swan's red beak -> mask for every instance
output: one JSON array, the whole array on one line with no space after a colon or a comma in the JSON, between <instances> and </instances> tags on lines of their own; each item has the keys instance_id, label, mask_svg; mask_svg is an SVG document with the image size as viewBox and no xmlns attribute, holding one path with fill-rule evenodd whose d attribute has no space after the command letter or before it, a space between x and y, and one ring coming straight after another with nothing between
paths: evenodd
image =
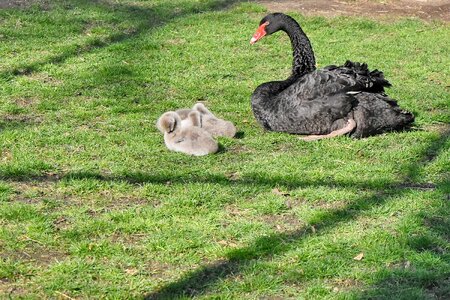
<instances>
[{"instance_id":1,"label":"swan's red beak","mask_svg":"<svg viewBox=\"0 0 450 300\"><path fill-rule=\"evenodd\" d=\"M264 22L266 23L261 24L253 36L250 41L250 45L251 43L252 45L258 41L260 39L266 35L265 27L270 23L268 22Z\"/></svg>"}]
</instances>

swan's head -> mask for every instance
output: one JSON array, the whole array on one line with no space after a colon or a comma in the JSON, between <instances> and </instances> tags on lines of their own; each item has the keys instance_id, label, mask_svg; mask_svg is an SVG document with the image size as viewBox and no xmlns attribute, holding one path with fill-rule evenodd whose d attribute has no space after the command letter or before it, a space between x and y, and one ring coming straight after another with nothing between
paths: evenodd
<instances>
[{"instance_id":1,"label":"swan's head","mask_svg":"<svg viewBox=\"0 0 450 300\"><path fill-rule=\"evenodd\" d=\"M179 116L176 112L171 111L164 113L158 120L156 126L163 133L171 133L175 131L180 126L181 122L181 120Z\"/></svg>"},{"instance_id":2,"label":"swan's head","mask_svg":"<svg viewBox=\"0 0 450 300\"><path fill-rule=\"evenodd\" d=\"M250 45L255 43L262 38L267 35L269 35L282 29L283 29L284 24L283 19L287 17L289 17L282 13L273 13L264 17L260 22L260 24L257 30L253 36L250 41Z\"/></svg>"}]
</instances>

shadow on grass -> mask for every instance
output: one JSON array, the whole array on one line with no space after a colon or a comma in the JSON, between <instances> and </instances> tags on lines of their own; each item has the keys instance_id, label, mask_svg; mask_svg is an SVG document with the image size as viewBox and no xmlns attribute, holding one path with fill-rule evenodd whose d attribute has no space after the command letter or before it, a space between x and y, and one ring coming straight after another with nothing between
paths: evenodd
<instances>
[{"instance_id":1,"label":"shadow on grass","mask_svg":"<svg viewBox=\"0 0 450 300\"><path fill-rule=\"evenodd\" d=\"M368 198L363 198L342 209L333 210L320 215L316 220L309 223L310 227L306 227L290 232L274 234L256 239L250 246L228 252L225 259L203 266L192 272L185 275L177 281L166 285L154 292L146 295L144 299L174 299L186 297L193 297L208 293L216 281L239 274L248 267L256 260L266 259L278 254L286 252L296 247L298 241L315 235L319 235L328 229L351 220L357 217L366 210L383 204L393 196L401 196L404 190L387 192L381 198L378 193ZM431 295L441 296L448 295L449 289L448 287L450 272L445 268L449 266L443 262L437 264L438 268L434 270L422 270L417 273L415 269L405 270L397 269L385 270L374 276L377 278L382 277L383 279L376 283L364 293L356 294L359 299L401 299L404 295L412 296L417 295L420 299L423 290L429 291ZM444 253L435 255L437 257L444 257ZM411 293L405 294L406 291L413 291L417 294Z\"/></svg>"},{"instance_id":2,"label":"shadow on grass","mask_svg":"<svg viewBox=\"0 0 450 300\"><path fill-rule=\"evenodd\" d=\"M218 279L224 279L229 276L233 276L243 271L252 261L269 258L275 255L286 252L297 246L296 242L314 235L320 234L324 231L339 224L350 220L354 218L365 209L373 206L382 204L388 197L379 198L377 195L369 198L362 198L348 206L342 209L336 209L320 215L315 221L311 222L308 227L303 227L293 231L261 237L255 240L250 246L230 251L226 255L224 260L204 266L184 276L178 281L168 284L157 291L153 293L146 295L144 299L175 299L181 297L192 297L206 293Z\"/></svg>"},{"instance_id":3,"label":"shadow on grass","mask_svg":"<svg viewBox=\"0 0 450 300\"><path fill-rule=\"evenodd\" d=\"M424 211L419 212L414 216L422 221L423 225L419 232L411 232L406 244L413 252L414 262L410 262L405 257L404 261L389 266L372 275L377 280L373 285L361 292L355 291L355 296L360 299L450 299L450 201L449 196L450 186L449 182L443 182L437 186L444 191L444 198L438 207L432 207Z\"/></svg>"},{"instance_id":4,"label":"shadow on grass","mask_svg":"<svg viewBox=\"0 0 450 300\"><path fill-rule=\"evenodd\" d=\"M58 54L46 57L42 59L32 63L22 65L11 70L6 70L0 73L1 77L28 75L38 70L42 67L48 64L62 64L69 58L88 53L96 49L106 47L133 38L176 19L192 14L208 11L223 10L243 0L215 0L195 2L177 1L161 3L150 7L144 7L137 5L129 4L125 4L115 1L100 0L98 1L87 1L77 0L65 4L71 7L80 7L87 10L91 8L99 8L107 12L112 12L120 19L132 20L134 25L132 30L121 31L112 33L105 38L98 38L89 40L82 44L65 50Z\"/></svg>"},{"instance_id":5,"label":"shadow on grass","mask_svg":"<svg viewBox=\"0 0 450 300\"><path fill-rule=\"evenodd\" d=\"M95 173L72 173L61 175L28 176L19 172L8 174L0 174L0 179L15 180L28 180L57 181L64 179L91 179L111 181L126 181L132 183L164 183L168 181L177 182L209 182L223 184L253 184L273 186L280 185L291 187L319 187L323 186L336 187L356 187L374 191L373 196L361 198L347 206L320 214L310 225L314 227L314 232L308 227L303 227L293 231L274 234L258 238L249 246L229 251L224 259L201 267L183 276L179 280L162 286L155 292L145 295L145 299L172 299L182 297L191 297L207 293L217 281L242 272L253 260L266 258L288 251L297 245L295 243L314 234L318 234L353 219L369 209L381 205L394 196L400 196L409 188L416 188L410 183L418 180L416 174L439 154L448 139L449 133L445 132L440 139L430 145L419 162L410 165L410 173L405 176L405 184L399 186L388 182L371 183L363 182L322 182L299 179L267 178L259 174L236 180L231 180L225 176L210 175L187 178L183 175L176 177L172 175L159 175L140 173L109 176ZM109 10L118 10L131 18L135 18L138 25L133 32L113 33L103 40L95 39L79 47L6 72L15 76L30 74L46 64L61 64L71 57L129 39L177 18L204 10L222 9L238 1L211 1L206 4L179 11L175 7L163 6L145 9L140 7L101 1L95 3ZM387 298L408 290L425 289L439 296L448 294L449 271L435 270L433 276L409 270L389 271L367 292L358 296L362 298ZM448 236L448 222L443 218L448 215L448 206L444 206L439 212L443 217L431 222L429 228L441 236ZM416 251L428 251L428 246L426 240L413 243L409 246ZM417 186L421 188L439 188L448 183L441 183L434 186ZM438 257L447 258L446 253L434 253Z\"/></svg>"},{"instance_id":6,"label":"shadow on grass","mask_svg":"<svg viewBox=\"0 0 450 300\"><path fill-rule=\"evenodd\" d=\"M433 186L443 192L443 198L439 206L433 207L425 211L420 211L414 216L422 220L424 232L412 233L407 242L410 249L418 254L422 254L430 260L434 260L434 264L430 265L426 258L414 265L408 261L392 266L386 270L379 271L374 277L379 279L373 285L364 291L356 294L359 299L450 299L450 180L449 173L444 181ZM450 129L448 125L441 133L440 138L433 143L421 153L420 159L415 163L410 165L408 172L404 177L405 182L399 187L423 190L429 188L433 188L431 184L421 185L416 183L420 178L423 168L434 161L442 152L447 150L446 145L450 137Z\"/></svg>"},{"instance_id":7,"label":"shadow on grass","mask_svg":"<svg viewBox=\"0 0 450 300\"><path fill-rule=\"evenodd\" d=\"M375 190L372 196L362 198L341 209L334 209L319 215L316 219L310 222L311 227L298 229L294 231L271 235L259 238L250 246L228 252L225 259L208 265L203 266L192 272L187 274L177 281L166 285L154 292L146 295L144 299L173 299L183 297L192 297L207 293L216 281L238 274L250 264L253 260L266 258L287 251L296 246L296 242L313 234L318 234L339 224L353 219L368 209L381 205L394 196L400 196L407 190L402 185L390 190ZM359 298L375 299L382 298L391 299L395 296L404 296L405 291L413 291L417 294L409 293L408 296L424 297L423 289L439 297L448 295L449 291L450 273L447 262L438 263L439 268L434 270L425 270L425 272L400 272L401 275L409 275L399 277L396 270L384 270L386 276L367 290L370 292L358 294ZM413 172L425 166L424 160L431 162L442 150L449 137L448 129L441 137L427 148L421 161L410 166L411 173L407 175L408 179L416 179ZM448 237L449 229L445 228L445 224L441 224L441 234ZM441 253L437 253L436 257L444 259L449 257L444 249ZM449 216L448 204L442 210L442 215ZM442 183L435 187L439 188L444 185L443 189L448 188L448 183ZM396 284L390 284L393 278L401 278L401 281L395 281ZM357 187L364 187L364 184L357 183ZM272 184L280 184L278 181Z\"/></svg>"},{"instance_id":8,"label":"shadow on grass","mask_svg":"<svg viewBox=\"0 0 450 300\"><path fill-rule=\"evenodd\" d=\"M280 185L288 187L356 187L370 192L369 196L362 197L344 207L331 209L325 212L319 212L307 226L283 233L276 233L258 238L253 243L246 247L230 250L223 259L200 267L182 276L179 280L162 286L158 290L144 296L147 299L174 299L184 297L192 297L207 294L213 289L216 282L241 273L256 260L267 259L274 255L284 253L296 247L298 242L311 236L321 234L341 224L353 220L368 210L380 206L389 201L406 194L412 190L438 190L448 194L450 186L448 182L420 184L417 175L445 149L450 130L446 130L419 155L419 159L410 165L409 172L403 176L404 183L398 184L387 182L348 182L330 181L326 182L300 179L266 177L262 174L255 174L242 178L233 179L218 175L207 175L187 178L182 175L177 176L136 173L124 174L120 176L91 173L70 173L61 175L31 176L24 174L0 174L0 179L24 181L54 181L78 179L90 179L115 182L124 181L131 184L176 182L181 183L203 182L227 185L255 185L272 187ZM448 268L449 259L447 246L441 247L433 242L437 238L449 242L449 209L450 203L447 195L439 208L430 207L426 212L419 212L417 216L429 230L429 234L412 238L406 246L416 253L428 251L435 261L432 265L424 265L412 268L397 266L381 268L380 272L372 275L376 282L371 286L364 288L364 292L354 291L356 297L363 299L389 299L407 296L411 298L423 298L427 295L445 298L449 293L448 287L450 272Z\"/></svg>"},{"instance_id":9,"label":"shadow on grass","mask_svg":"<svg viewBox=\"0 0 450 300\"><path fill-rule=\"evenodd\" d=\"M49 45L49 51L55 50L57 54L42 55L38 51L32 59L33 61L18 62L16 66L0 70L0 77L8 81L20 76L29 76L42 71L48 65L62 65L70 58L82 56L96 50L137 38L168 23L187 16L204 12L224 10L235 4L243 1L243 0L167 1L157 1L155 5L149 5L131 1L124 3L119 1L99 0L95 1L76 0L72 1L36 2L37 7L25 2L23 7L13 3L7 6L26 10L32 16L42 13L43 16L52 15L52 11L58 18L62 10L64 14L64 21L68 23L72 22L81 22L80 28L81 32L77 32L75 37L70 34L66 34L60 38L62 46L58 48L54 45ZM32 115L21 114L16 116L12 115L0 116L0 130L11 129L19 129L40 123L40 118ZM126 29L115 28L102 37L91 38L87 29L91 22L103 23L103 19L107 19L106 23L124 23L128 24ZM117 81L122 82L131 75L126 73L128 69L114 69L110 72L117 74ZM39 34L39 28L36 34L23 35L27 43L32 46L35 38ZM111 74L89 74L90 81L96 77L111 79ZM122 104L118 105L117 110L136 110L133 105ZM50 101L49 107L58 107L60 103ZM73 92L77 96L83 95L79 89ZM111 89L111 82L107 82L106 90ZM90 19L97 13L101 16L96 19ZM82 85L86 88L91 88L91 86ZM60 101L64 101L65 97L61 97ZM101 14L107 16L102 19ZM53 18L49 17L49 24ZM77 38L83 41L76 42ZM97 89L100 84L96 84ZM66 89L61 87L61 91Z\"/></svg>"}]
</instances>

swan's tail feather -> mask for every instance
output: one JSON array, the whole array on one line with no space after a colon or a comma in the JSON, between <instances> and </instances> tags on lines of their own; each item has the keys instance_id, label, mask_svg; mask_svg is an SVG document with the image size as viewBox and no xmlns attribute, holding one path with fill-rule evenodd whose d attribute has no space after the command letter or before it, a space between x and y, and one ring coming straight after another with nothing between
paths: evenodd
<instances>
[{"instance_id":1,"label":"swan's tail feather","mask_svg":"<svg viewBox=\"0 0 450 300\"><path fill-rule=\"evenodd\" d=\"M379 92L383 92L385 87L390 87L391 85L389 81L384 78L383 72L376 69L372 71L368 70L368 65L365 63L354 62L347 60L342 68L344 73L352 74L356 76L357 80L361 80L364 84L366 88L366 91L378 93Z\"/></svg>"},{"instance_id":2,"label":"swan's tail feather","mask_svg":"<svg viewBox=\"0 0 450 300\"><path fill-rule=\"evenodd\" d=\"M355 95L358 101L358 104L354 111L354 118L358 126L352 136L358 138L365 137L384 132L401 130L409 128L415 119L413 114L399 107L396 101L382 94L364 93L365 92Z\"/></svg>"}]
</instances>

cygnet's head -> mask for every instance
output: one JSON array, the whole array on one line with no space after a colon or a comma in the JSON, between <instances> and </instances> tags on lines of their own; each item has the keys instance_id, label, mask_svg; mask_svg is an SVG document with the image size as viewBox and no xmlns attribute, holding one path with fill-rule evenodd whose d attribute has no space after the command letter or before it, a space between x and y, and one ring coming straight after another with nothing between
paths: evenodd
<instances>
[{"instance_id":1,"label":"cygnet's head","mask_svg":"<svg viewBox=\"0 0 450 300\"><path fill-rule=\"evenodd\" d=\"M169 111L160 116L156 124L161 133L171 133L180 128L181 124L181 119L178 114L172 111Z\"/></svg>"}]
</instances>

